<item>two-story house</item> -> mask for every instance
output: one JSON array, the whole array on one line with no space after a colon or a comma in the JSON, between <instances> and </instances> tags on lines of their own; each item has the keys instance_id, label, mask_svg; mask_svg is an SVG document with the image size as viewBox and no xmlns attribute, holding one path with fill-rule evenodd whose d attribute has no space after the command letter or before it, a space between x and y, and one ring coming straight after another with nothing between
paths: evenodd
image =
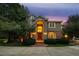
<instances>
[{"instance_id":1,"label":"two-story house","mask_svg":"<svg viewBox=\"0 0 79 59\"><path fill-rule=\"evenodd\" d=\"M58 39L62 38L62 27L61 22L63 21L50 21L49 19L41 18L37 18L33 20L31 23L31 25L33 21L33 24L35 25L33 25L35 28L34 32L29 33L31 34L31 38L37 39L36 40L36 42L44 42L44 40L48 38L51 39Z\"/></svg>"}]
</instances>

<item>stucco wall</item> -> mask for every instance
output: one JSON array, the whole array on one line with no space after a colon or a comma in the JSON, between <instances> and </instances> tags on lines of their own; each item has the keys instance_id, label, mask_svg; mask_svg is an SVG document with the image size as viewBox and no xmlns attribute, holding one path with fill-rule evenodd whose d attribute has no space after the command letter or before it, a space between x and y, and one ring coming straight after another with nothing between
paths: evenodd
<instances>
[{"instance_id":1,"label":"stucco wall","mask_svg":"<svg viewBox=\"0 0 79 59\"><path fill-rule=\"evenodd\" d=\"M56 31L56 35L57 39L61 39L63 36L62 32L61 31L58 31L57 33Z\"/></svg>"},{"instance_id":2,"label":"stucco wall","mask_svg":"<svg viewBox=\"0 0 79 59\"><path fill-rule=\"evenodd\" d=\"M56 32L56 38L62 38L62 33L61 22L54 22L56 23L55 28L51 28L47 27L49 26L49 21L45 20L43 20L44 22L44 28L43 36L45 40L48 36L45 34L44 33L47 32ZM37 28L36 23L39 19L37 21L36 19L33 23L35 27L35 33L36 31L36 26ZM34 38L36 37L35 35ZM53 22L52 20L51 22ZM42 20L42 19L41 18L41 20ZM37 34L36 33L36 35L37 35Z\"/></svg>"}]
</instances>

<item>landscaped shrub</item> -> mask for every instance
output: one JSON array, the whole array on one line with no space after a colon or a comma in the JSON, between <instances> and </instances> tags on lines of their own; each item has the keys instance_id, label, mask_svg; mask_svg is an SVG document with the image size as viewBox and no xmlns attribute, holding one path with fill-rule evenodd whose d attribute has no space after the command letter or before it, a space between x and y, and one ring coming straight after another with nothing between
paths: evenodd
<instances>
[{"instance_id":1,"label":"landscaped shrub","mask_svg":"<svg viewBox=\"0 0 79 59\"><path fill-rule=\"evenodd\" d=\"M45 39L44 42L46 44L69 44L69 40L61 39Z\"/></svg>"},{"instance_id":2,"label":"landscaped shrub","mask_svg":"<svg viewBox=\"0 0 79 59\"><path fill-rule=\"evenodd\" d=\"M3 43L3 40L1 38L0 40L0 45L4 44Z\"/></svg>"},{"instance_id":3,"label":"landscaped shrub","mask_svg":"<svg viewBox=\"0 0 79 59\"><path fill-rule=\"evenodd\" d=\"M56 42L57 40L57 44L69 44L69 40L61 39L57 39Z\"/></svg>"},{"instance_id":4,"label":"landscaped shrub","mask_svg":"<svg viewBox=\"0 0 79 59\"><path fill-rule=\"evenodd\" d=\"M56 40L52 39L45 39L44 42L46 44L56 44Z\"/></svg>"},{"instance_id":5,"label":"landscaped shrub","mask_svg":"<svg viewBox=\"0 0 79 59\"><path fill-rule=\"evenodd\" d=\"M7 43L7 39L0 39L0 45L5 45L3 44Z\"/></svg>"},{"instance_id":6,"label":"landscaped shrub","mask_svg":"<svg viewBox=\"0 0 79 59\"><path fill-rule=\"evenodd\" d=\"M25 39L23 43L23 45L34 45L35 43L35 39L29 38L31 39Z\"/></svg>"}]
</instances>

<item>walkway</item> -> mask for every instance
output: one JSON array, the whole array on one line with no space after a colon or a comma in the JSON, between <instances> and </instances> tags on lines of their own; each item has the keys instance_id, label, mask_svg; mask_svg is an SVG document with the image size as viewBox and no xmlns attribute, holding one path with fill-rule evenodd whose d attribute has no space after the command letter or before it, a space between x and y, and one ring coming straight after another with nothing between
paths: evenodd
<instances>
[{"instance_id":1,"label":"walkway","mask_svg":"<svg viewBox=\"0 0 79 59\"><path fill-rule=\"evenodd\" d=\"M78 48L75 48L75 46L68 46L64 47L8 47L0 46L0 55L4 56L2 55L9 56L79 56L79 46L76 46Z\"/></svg>"}]
</instances>

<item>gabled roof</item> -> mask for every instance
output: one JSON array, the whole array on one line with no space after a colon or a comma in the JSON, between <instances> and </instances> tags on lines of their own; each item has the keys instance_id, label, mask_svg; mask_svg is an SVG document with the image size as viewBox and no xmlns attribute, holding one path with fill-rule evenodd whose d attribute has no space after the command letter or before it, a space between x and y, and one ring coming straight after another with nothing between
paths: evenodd
<instances>
[{"instance_id":1,"label":"gabled roof","mask_svg":"<svg viewBox=\"0 0 79 59\"><path fill-rule=\"evenodd\" d=\"M59 22L61 22L63 25L65 21L66 22L68 18L69 17L57 16L46 16L48 19L48 21Z\"/></svg>"},{"instance_id":2,"label":"gabled roof","mask_svg":"<svg viewBox=\"0 0 79 59\"><path fill-rule=\"evenodd\" d=\"M48 20L46 18L41 16L37 16L36 18L35 16L35 20L39 19Z\"/></svg>"},{"instance_id":3,"label":"gabled roof","mask_svg":"<svg viewBox=\"0 0 79 59\"><path fill-rule=\"evenodd\" d=\"M47 21L50 22L55 22L62 23L62 21Z\"/></svg>"}]
</instances>

